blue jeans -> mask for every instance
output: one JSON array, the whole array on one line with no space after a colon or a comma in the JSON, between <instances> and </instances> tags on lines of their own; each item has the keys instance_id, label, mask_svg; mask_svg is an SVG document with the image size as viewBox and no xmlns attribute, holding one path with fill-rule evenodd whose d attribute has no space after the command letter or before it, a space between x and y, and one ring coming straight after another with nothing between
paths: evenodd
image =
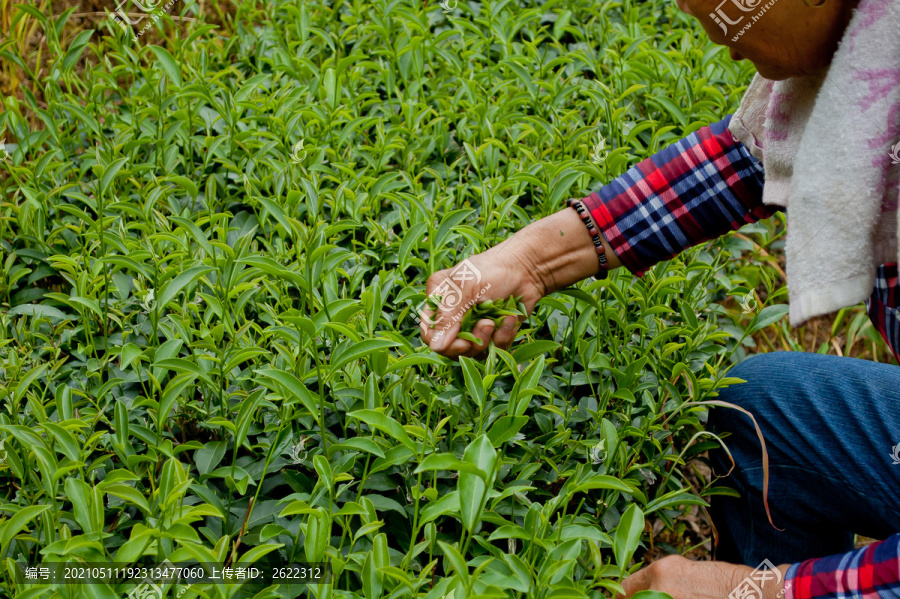
<instances>
[{"instance_id":1,"label":"blue jeans","mask_svg":"<svg viewBox=\"0 0 900 599\"><path fill-rule=\"evenodd\" d=\"M753 414L764 435L769 458L769 505L777 530L768 522L762 498L763 478L761 446L750 418L735 409L715 407L710 411L709 428L718 434L731 433L724 441L737 464L731 475L718 482L739 490L741 498L713 496L710 511L720 537L715 559L757 567L766 558L776 565L852 551L855 533L880 540L900 531L900 464L893 464L892 450L900 441L900 367L851 358L796 352L759 354L739 364L728 374L748 381L721 391L719 399L741 406ZM714 474L723 475L732 466L724 450L710 452Z\"/></svg>"}]
</instances>

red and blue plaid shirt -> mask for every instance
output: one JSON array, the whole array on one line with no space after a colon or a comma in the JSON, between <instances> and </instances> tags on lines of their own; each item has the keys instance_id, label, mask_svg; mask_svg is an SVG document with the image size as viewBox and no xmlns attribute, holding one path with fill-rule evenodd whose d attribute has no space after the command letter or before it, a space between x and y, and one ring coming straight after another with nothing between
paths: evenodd
<instances>
[{"instance_id":1,"label":"red and blue plaid shirt","mask_svg":"<svg viewBox=\"0 0 900 599\"><path fill-rule=\"evenodd\" d=\"M764 178L762 165L727 129L731 115L722 121L701 129L638 164L616 179L582 200L624 266L638 277L657 262L669 259L690 247L774 214L778 209L761 203ZM785 582L785 599L900 597L900 533L885 540L846 554L796 563L788 570ZM870 317L896 357L900 360L900 319L897 264L891 263L877 267L875 289L866 304Z\"/></svg>"}]
</instances>

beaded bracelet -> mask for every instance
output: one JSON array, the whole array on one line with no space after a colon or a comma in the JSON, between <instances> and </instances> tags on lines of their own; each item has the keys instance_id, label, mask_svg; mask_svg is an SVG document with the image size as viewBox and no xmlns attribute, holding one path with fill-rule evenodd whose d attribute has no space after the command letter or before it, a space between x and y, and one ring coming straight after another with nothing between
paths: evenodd
<instances>
[{"instance_id":1,"label":"beaded bracelet","mask_svg":"<svg viewBox=\"0 0 900 599\"><path fill-rule=\"evenodd\" d=\"M594 227L584 207L576 199L568 199L566 204L570 207L574 207L587 228L588 232L591 236L597 254L600 267L597 274L592 278L599 280L607 278L608 274L608 265L604 247L602 243L598 229Z\"/></svg>"}]
</instances>

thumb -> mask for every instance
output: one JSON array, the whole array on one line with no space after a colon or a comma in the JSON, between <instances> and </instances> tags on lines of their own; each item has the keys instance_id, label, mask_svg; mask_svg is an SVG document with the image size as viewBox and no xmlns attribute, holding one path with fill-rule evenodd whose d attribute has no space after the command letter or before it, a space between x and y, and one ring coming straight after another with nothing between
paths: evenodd
<instances>
[{"instance_id":1,"label":"thumb","mask_svg":"<svg viewBox=\"0 0 900 599\"><path fill-rule=\"evenodd\" d=\"M452 290L444 286L445 293L439 294L441 298L437 303L435 312L432 318L434 329L430 343L431 349L436 352L442 351L449 347L455 339L461 327L461 320L465 310L461 290Z\"/></svg>"},{"instance_id":2,"label":"thumb","mask_svg":"<svg viewBox=\"0 0 900 599\"><path fill-rule=\"evenodd\" d=\"M435 352L441 352L448 348L456 338L461 326L461 320L466 311L470 308L477 296L477 287L482 278L481 273L468 258L451 269L437 273L428 279L425 293L437 301L429 324L433 332L430 336L429 345Z\"/></svg>"}]
</instances>

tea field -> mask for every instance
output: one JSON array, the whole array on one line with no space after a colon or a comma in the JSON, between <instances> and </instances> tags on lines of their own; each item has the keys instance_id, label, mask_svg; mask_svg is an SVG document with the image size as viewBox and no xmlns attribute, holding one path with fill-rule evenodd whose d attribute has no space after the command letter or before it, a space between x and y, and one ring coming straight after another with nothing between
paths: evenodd
<instances>
[{"instance_id":1,"label":"tea field","mask_svg":"<svg viewBox=\"0 0 900 599\"><path fill-rule=\"evenodd\" d=\"M692 549L684 516L703 513L711 495L731 492L702 467L703 455L720 441L703 430L707 415L733 364L754 352L789 348L889 358L861 308L844 311L815 330L789 330L779 255L785 220L779 215L658 265L639 280L623 269L542 299L509 352L492 348L486 360L447 360L424 347L415 318L429 274L498 243L528 223L557 211L673 141L734 111L754 70L748 62L735 63L669 0L472 1L358 0L199 1L120 5L128 20L115 23L112 4L0 3L0 85L3 89L0 169L0 596L24 599L146 597L216 598L337 597L391 598L614 597L621 579L659 551ZM331 577L304 584L274 580L50 582L23 577L23 570L53 562L146 566L165 561L239 568L325 564ZM658 543L660 530L684 541Z\"/></svg>"}]
</instances>

